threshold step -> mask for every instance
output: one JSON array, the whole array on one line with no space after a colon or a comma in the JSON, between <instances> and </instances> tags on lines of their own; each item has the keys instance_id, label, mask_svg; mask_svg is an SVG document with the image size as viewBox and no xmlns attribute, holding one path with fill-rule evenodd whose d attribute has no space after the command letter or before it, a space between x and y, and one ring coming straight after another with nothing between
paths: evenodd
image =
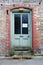
<instances>
[{"instance_id":1,"label":"threshold step","mask_svg":"<svg viewBox=\"0 0 43 65\"><path fill-rule=\"evenodd\" d=\"M12 56L11 59L32 59L32 56L28 56L25 55L21 56Z\"/></svg>"}]
</instances>

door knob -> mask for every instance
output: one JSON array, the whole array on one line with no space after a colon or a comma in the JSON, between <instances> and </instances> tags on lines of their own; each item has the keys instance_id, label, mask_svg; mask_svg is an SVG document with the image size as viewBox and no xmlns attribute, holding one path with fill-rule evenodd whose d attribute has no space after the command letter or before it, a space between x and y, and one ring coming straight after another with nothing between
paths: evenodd
<instances>
[{"instance_id":1,"label":"door knob","mask_svg":"<svg viewBox=\"0 0 43 65\"><path fill-rule=\"evenodd\" d=\"M28 35L28 37L29 37L29 36Z\"/></svg>"}]
</instances>

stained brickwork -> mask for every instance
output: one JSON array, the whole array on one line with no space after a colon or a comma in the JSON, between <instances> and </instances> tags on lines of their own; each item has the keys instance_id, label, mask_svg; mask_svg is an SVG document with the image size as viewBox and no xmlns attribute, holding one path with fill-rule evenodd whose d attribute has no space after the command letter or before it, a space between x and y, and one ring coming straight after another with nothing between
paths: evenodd
<instances>
[{"instance_id":1,"label":"stained brickwork","mask_svg":"<svg viewBox=\"0 0 43 65\"><path fill-rule=\"evenodd\" d=\"M40 35L39 30L39 23L38 19L39 15L38 10L39 10L39 6L35 6L37 7L34 7L33 12L33 44L34 48L37 48L35 49L39 48L39 33Z\"/></svg>"},{"instance_id":2,"label":"stained brickwork","mask_svg":"<svg viewBox=\"0 0 43 65\"><path fill-rule=\"evenodd\" d=\"M43 6L40 6L39 15L40 15L39 19L40 23L40 47L43 51Z\"/></svg>"},{"instance_id":3,"label":"stained brickwork","mask_svg":"<svg viewBox=\"0 0 43 65\"><path fill-rule=\"evenodd\" d=\"M42 49L43 47L43 6L38 4L39 5L32 5L34 4L28 5L30 4L26 5L28 4L24 5L26 4L21 5L23 4L19 5L13 5L15 4L11 5L4 5L0 6L0 55L8 53L8 52L10 49L11 42L10 37L10 11L15 8L20 7L32 8L32 45L34 50L37 49Z\"/></svg>"},{"instance_id":4,"label":"stained brickwork","mask_svg":"<svg viewBox=\"0 0 43 65\"><path fill-rule=\"evenodd\" d=\"M5 45L6 39L6 16L5 9L2 7L0 7L0 55L5 54L6 48L6 43Z\"/></svg>"}]
</instances>

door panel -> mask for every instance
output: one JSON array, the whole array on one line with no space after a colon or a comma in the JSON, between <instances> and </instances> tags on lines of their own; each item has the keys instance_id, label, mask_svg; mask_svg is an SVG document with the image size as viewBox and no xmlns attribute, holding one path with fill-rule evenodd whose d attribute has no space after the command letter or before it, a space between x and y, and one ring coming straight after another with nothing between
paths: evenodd
<instances>
[{"instance_id":1,"label":"door panel","mask_svg":"<svg viewBox=\"0 0 43 65\"><path fill-rule=\"evenodd\" d=\"M14 46L20 46L20 41L21 29L21 15L19 14L15 14L13 15L14 17L14 38L13 36L14 40L14 44L15 42Z\"/></svg>"},{"instance_id":2,"label":"door panel","mask_svg":"<svg viewBox=\"0 0 43 65\"><path fill-rule=\"evenodd\" d=\"M20 38L15 38L14 44L15 43L14 45L16 46L20 46Z\"/></svg>"},{"instance_id":3,"label":"door panel","mask_svg":"<svg viewBox=\"0 0 43 65\"><path fill-rule=\"evenodd\" d=\"M22 38L21 48L22 47L28 47L28 38Z\"/></svg>"},{"instance_id":4,"label":"door panel","mask_svg":"<svg viewBox=\"0 0 43 65\"><path fill-rule=\"evenodd\" d=\"M11 23L11 46L16 46L25 47L32 46L32 23L31 12L27 13L12 13L12 17L11 20L12 18ZM12 20L13 20L13 21L12 22Z\"/></svg>"}]
</instances>

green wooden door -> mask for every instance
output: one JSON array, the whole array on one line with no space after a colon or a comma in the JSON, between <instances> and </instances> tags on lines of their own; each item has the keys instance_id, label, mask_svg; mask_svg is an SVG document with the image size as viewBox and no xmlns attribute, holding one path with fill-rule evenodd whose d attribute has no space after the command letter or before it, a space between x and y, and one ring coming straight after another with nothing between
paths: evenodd
<instances>
[{"instance_id":1,"label":"green wooden door","mask_svg":"<svg viewBox=\"0 0 43 65\"><path fill-rule=\"evenodd\" d=\"M29 11L29 13L27 12L24 13L23 11L23 13L19 12L13 12L11 15L11 46L14 47L12 46L19 47L31 47L32 45L32 14L31 13L33 12Z\"/></svg>"}]
</instances>

